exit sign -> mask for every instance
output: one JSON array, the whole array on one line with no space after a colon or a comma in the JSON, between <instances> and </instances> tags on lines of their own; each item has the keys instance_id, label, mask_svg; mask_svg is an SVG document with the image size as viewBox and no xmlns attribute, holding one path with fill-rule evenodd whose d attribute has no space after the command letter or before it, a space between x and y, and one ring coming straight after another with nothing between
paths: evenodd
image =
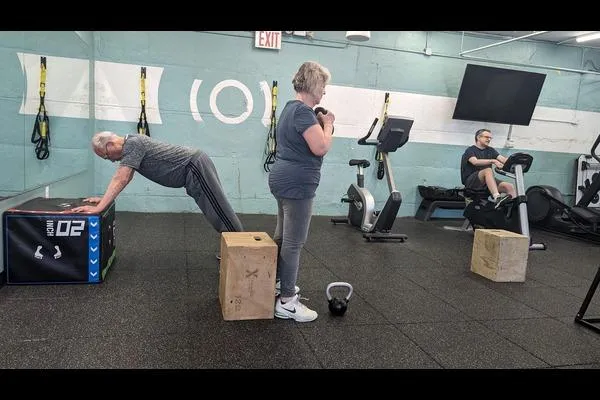
<instances>
[{"instance_id":1,"label":"exit sign","mask_svg":"<svg viewBox=\"0 0 600 400\"><path fill-rule=\"evenodd\" d=\"M281 49L281 31L255 31L255 47L259 48L276 49Z\"/></svg>"}]
</instances>

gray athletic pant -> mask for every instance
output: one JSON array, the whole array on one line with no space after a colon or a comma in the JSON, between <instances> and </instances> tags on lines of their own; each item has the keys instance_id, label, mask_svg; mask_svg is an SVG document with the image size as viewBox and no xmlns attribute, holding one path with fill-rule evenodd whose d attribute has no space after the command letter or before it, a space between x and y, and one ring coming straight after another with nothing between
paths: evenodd
<instances>
[{"instance_id":1,"label":"gray athletic pant","mask_svg":"<svg viewBox=\"0 0 600 400\"><path fill-rule=\"evenodd\" d=\"M298 200L277 198L278 209L277 222L273 240L277 243L279 252L277 266L276 279L280 279L281 283L281 297L293 297L295 294L295 288L299 266L300 254L307 238L312 214L313 199L306 199Z\"/></svg>"},{"instance_id":2,"label":"gray athletic pant","mask_svg":"<svg viewBox=\"0 0 600 400\"><path fill-rule=\"evenodd\" d=\"M219 233L226 231L235 232L239 232L243 231L243 226L224 193L215 167L211 159L205 153L200 151L196 157L188 164L187 169L188 169L185 186L187 194L193 198L209 222L214 228Z\"/></svg>"}]
</instances>

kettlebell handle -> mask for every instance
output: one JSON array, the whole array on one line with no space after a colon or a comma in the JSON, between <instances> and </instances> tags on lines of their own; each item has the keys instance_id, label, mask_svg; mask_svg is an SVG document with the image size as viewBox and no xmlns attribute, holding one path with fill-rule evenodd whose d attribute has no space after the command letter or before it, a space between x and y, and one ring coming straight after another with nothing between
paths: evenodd
<instances>
[{"instance_id":1,"label":"kettlebell handle","mask_svg":"<svg viewBox=\"0 0 600 400\"><path fill-rule=\"evenodd\" d=\"M327 285L326 292L327 298L330 302L332 299L332 297L330 293L330 289L334 287L344 287L348 288L348 293L345 298L345 300L349 300L353 292L353 288L351 284L346 282L333 282Z\"/></svg>"},{"instance_id":2,"label":"kettlebell handle","mask_svg":"<svg viewBox=\"0 0 600 400\"><path fill-rule=\"evenodd\" d=\"M324 114L327 114L328 112L328 110L323 107L319 106L320 107L317 107L313 110L316 116L320 112ZM334 133L335 129L336 128L332 127L332 136ZM323 126L319 120L319 123L323 129Z\"/></svg>"}]
</instances>

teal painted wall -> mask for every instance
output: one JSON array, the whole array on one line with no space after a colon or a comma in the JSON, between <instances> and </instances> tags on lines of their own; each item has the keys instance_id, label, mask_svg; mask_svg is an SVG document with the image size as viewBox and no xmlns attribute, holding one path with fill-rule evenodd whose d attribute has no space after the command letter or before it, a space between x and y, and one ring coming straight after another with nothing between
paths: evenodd
<instances>
[{"instance_id":1,"label":"teal painted wall","mask_svg":"<svg viewBox=\"0 0 600 400\"><path fill-rule=\"evenodd\" d=\"M19 112L24 101L28 80L17 55L23 53L59 57L66 57L88 60L93 52L91 33L87 33L88 43L73 31L25 31L6 31L0 33L0 75L3 83L0 87L0 168L3 172L0 176L0 197L14 196L40 186L84 171L90 167L89 135L93 130L93 120L88 118L71 118L56 116L52 106L46 101L47 109L50 120L50 157L45 160L38 160L35 155L34 144L30 142L36 116ZM50 62L47 66L46 98L51 98L60 82L52 81L51 77L57 67ZM39 88L35 88L37 95L36 101L39 106ZM88 108L90 101L87 96L83 101ZM38 82L40 71L38 67L36 71ZM71 100L76 103L82 100Z\"/></svg>"},{"instance_id":2,"label":"teal painted wall","mask_svg":"<svg viewBox=\"0 0 600 400\"><path fill-rule=\"evenodd\" d=\"M213 158L227 194L237 212L274 214L275 203L268 190L267 175L263 169L264 152L268 129L261 121L265 105L259 82L279 81L278 114L286 100L294 96L290 80L300 64L307 60L316 60L331 69L333 85L449 97L457 97L466 63L473 62L497 66L514 66L520 69L547 73L538 106L600 113L600 99L595 95L599 81L598 75L581 73L574 70L590 70L600 63L599 53L590 49L541 44L523 40L471 53L466 58L459 55L461 51L491 44L499 39L469 36L451 32L372 32L371 40L360 44L348 43L340 31L315 32L313 39L284 36L282 50L276 51L254 48L253 32L94 32L83 36L94 44L90 52L86 51L85 42L75 37L58 39L59 32L35 34L39 41L24 38L29 32L0 34L0 56L5 61L0 64L11 78L0 90L0 101L7 101L9 113L0 115L2 123L23 134L17 142L22 146L17 159L3 165L16 171L33 154L27 143L33 118L17 114L22 95L22 75L15 51L46 52L57 56L88 57L92 60L163 68L158 94L158 103L162 124L151 124L152 136L170 142L201 148ZM440 143L410 142L391 156L396 183L404 199L399 215L414 215L420 200L416 185L425 184L452 187L460 184L458 161L465 147ZM315 214L336 215L345 213L345 206L339 200L355 177L355 170L346 164L350 158L372 158L374 149L357 147L355 139L336 137L331 151L326 157L314 209ZM163 188L137 175L134 180L119 197L117 207L122 210L151 211L198 212L197 205L180 189ZM225 79L234 79L247 86L253 100L253 110L247 119L239 125L230 125L217 120L211 109L209 99L214 86ZM556 147L550 151L530 151L535 157L534 165L526 177L526 184L543 183L557 186L568 195L573 193L573 161L578 155ZM63 130L71 133L57 137L55 154L61 149L61 140L68 138L73 151L82 150L89 156L89 137L94 130L113 130L122 134L135 132L136 123L94 118L92 108L88 126L79 126L83 120L65 118ZM239 90L230 87L221 91L216 100L219 110L226 116L238 116L246 110L245 98ZM103 193L117 165L92 156L95 195ZM386 182L377 180L375 167L366 171L366 181L380 208L387 197ZM190 88L195 80L202 80L195 102L202 118L199 123L192 118L190 108ZM519 147L509 150L498 148L503 154L519 151ZM429 57L422 52L426 46L434 53ZM370 121L376 116L366 114L363 119ZM72 46L80 46L80 53L73 52Z\"/></svg>"},{"instance_id":3,"label":"teal painted wall","mask_svg":"<svg viewBox=\"0 0 600 400\"><path fill-rule=\"evenodd\" d=\"M342 32L315 32L314 40L285 36L280 52L253 48L253 32L95 32L96 60L158 66L164 68L159 91L159 105L163 124L151 127L154 136L171 142L202 148L212 157L220 173L224 187L236 210L243 213L274 213L275 205L268 189L266 173L262 169L262 158L268 129L260 121L264 107L259 81L279 82L279 106L292 97L291 77L304 60L315 60L327 66L332 73L332 84L451 97L457 97L466 63L472 60L458 56L461 49L465 50L493 43L498 39L471 37L449 32L373 32L371 40L363 44L347 44ZM592 94L598 83L598 76L571 72L565 69L585 69L585 59L598 60L598 52L574 47L543 45L522 41L479 51L471 55L494 60L488 65L519 65L521 69L546 72L548 76L538 103L542 106L600 112L600 99ZM391 156L397 185L404 199L399 215L414 215L420 200L417 190L419 183L452 187L459 184L458 161L465 147L411 142ZM373 157L372 148L356 148L354 139L336 138L332 149L326 157L314 213L325 215L345 213L345 206L339 201L350 182L355 179L355 170L347 165L348 158ZM181 190L162 188L138 176L120 197L119 206L124 209L159 211L196 211L196 206ZM208 104L210 91L216 83L225 79L236 79L245 84L252 93L255 109L249 118L239 125L225 125L214 117ZM535 156L534 167L526 177L526 184L543 183L554 185L568 194L573 192L573 164L576 154L554 152L530 152ZM243 113L241 92L230 88L222 91L217 100L221 112L234 116ZM116 167L98 159L95 163L96 193L103 192ZM376 180L374 168L367 171L367 183L381 207L387 195L386 182ZM190 117L189 92L194 78L203 80L196 100L203 122L197 122ZM136 124L96 120L96 129L132 133ZM561 69L525 67L519 64L555 66ZM432 49L433 56L423 55L426 45ZM375 116L365 115L370 121Z\"/></svg>"}]
</instances>

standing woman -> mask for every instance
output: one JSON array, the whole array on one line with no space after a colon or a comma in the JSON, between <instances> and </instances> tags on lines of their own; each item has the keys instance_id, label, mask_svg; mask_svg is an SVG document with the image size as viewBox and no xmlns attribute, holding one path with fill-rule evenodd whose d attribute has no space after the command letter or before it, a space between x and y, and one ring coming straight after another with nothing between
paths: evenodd
<instances>
[{"instance_id":1,"label":"standing woman","mask_svg":"<svg viewBox=\"0 0 600 400\"><path fill-rule=\"evenodd\" d=\"M299 266L300 253L307 238L312 212L313 199L320 180L323 157L329 150L332 144L333 124L336 116L330 111L325 114L319 112L316 116L313 108L321 101L331 77L329 70L315 62L308 61L302 64L292 80L293 87L296 93L295 99L287 102L282 111L278 121L276 138L277 142L276 159L271 168L268 181L270 189L276 200L278 207L277 224L273 238L279 248L276 280L276 292L278 296L275 306L275 316L284 319L293 319L299 322L307 322L315 320L318 314L301 303L298 295L299 289L296 285Z\"/></svg>"}]
</instances>

